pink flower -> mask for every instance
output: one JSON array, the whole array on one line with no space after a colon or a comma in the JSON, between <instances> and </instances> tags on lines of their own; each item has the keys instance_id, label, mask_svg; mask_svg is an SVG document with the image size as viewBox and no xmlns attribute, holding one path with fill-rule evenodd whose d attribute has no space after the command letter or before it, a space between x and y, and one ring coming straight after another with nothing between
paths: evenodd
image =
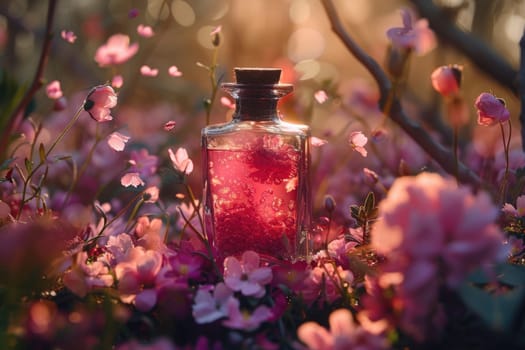
<instances>
[{"instance_id":1,"label":"pink flower","mask_svg":"<svg viewBox=\"0 0 525 350\"><path fill-rule=\"evenodd\" d=\"M159 188L156 186L150 186L152 187L148 187L144 192L145 194L149 195L149 199L145 199L145 203L154 203L158 201L159 197Z\"/></svg>"},{"instance_id":2,"label":"pink flower","mask_svg":"<svg viewBox=\"0 0 525 350\"><path fill-rule=\"evenodd\" d=\"M170 147L168 151L170 159L174 168L182 173L189 175L193 170L193 164L192 160L188 156L188 154L185 148L178 148L175 154Z\"/></svg>"},{"instance_id":3,"label":"pink flower","mask_svg":"<svg viewBox=\"0 0 525 350\"><path fill-rule=\"evenodd\" d=\"M111 85L115 88L117 88L117 89L122 87L124 81L122 76L120 75L115 75L112 79Z\"/></svg>"},{"instance_id":4,"label":"pink flower","mask_svg":"<svg viewBox=\"0 0 525 350\"><path fill-rule=\"evenodd\" d=\"M124 135L118 132L114 132L108 136L107 144L114 150L117 151L123 151L125 147L125 144L129 141L130 137Z\"/></svg>"},{"instance_id":5,"label":"pink flower","mask_svg":"<svg viewBox=\"0 0 525 350\"><path fill-rule=\"evenodd\" d=\"M350 134L349 140L350 146L364 157L368 156L367 155L367 150L363 147L367 144L368 140L368 139L362 132L358 131L355 131Z\"/></svg>"},{"instance_id":6,"label":"pink flower","mask_svg":"<svg viewBox=\"0 0 525 350\"><path fill-rule=\"evenodd\" d=\"M230 298L227 302L228 319L223 321L222 324L227 327L247 331L252 331L256 329L264 322L269 320L274 316L270 308L264 305L259 306L250 314L245 310L240 310L240 304L238 300L234 298Z\"/></svg>"},{"instance_id":7,"label":"pink flower","mask_svg":"<svg viewBox=\"0 0 525 350\"><path fill-rule=\"evenodd\" d=\"M311 146L316 147L320 147L328 143L328 141L317 137L312 136L310 140L310 142Z\"/></svg>"},{"instance_id":8,"label":"pink flower","mask_svg":"<svg viewBox=\"0 0 525 350\"><path fill-rule=\"evenodd\" d=\"M77 37L74 32L70 31L62 30L61 33L61 38L70 43L74 43L76 41Z\"/></svg>"},{"instance_id":9,"label":"pink flower","mask_svg":"<svg viewBox=\"0 0 525 350\"><path fill-rule=\"evenodd\" d=\"M150 67L146 65L142 65L140 69L140 73L144 76L154 77L158 75L158 69L155 69Z\"/></svg>"},{"instance_id":10,"label":"pink flower","mask_svg":"<svg viewBox=\"0 0 525 350\"><path fill-rule=\"evenodd\" d=\"M330 331L314 322L308 322L301 325L298 329L298 338L302 341L312 350L344 350L349 349L372 350L387 349L387 342L384 337L369 333L364 329L354 323L352 313L345 309L338 309L330 314L329 321Z\"/></svg>"},{"instance_id":11,"label":"pink flower","mask_svg":"<svg viewBox=\"0 0 525 350\"><path fill-rule=\"evenodd\" d=\"M102 122L109 121L113 119L110 113L110 109L116 106L117 102L117 96L115 92L111 86L106 85L102 85L94 88L90 91L87 97L83 107L95 121Z\"/></svg>"},{"instance_id":12,"label":"pink flower","mask_svg":"<svg viewBox=\"0 0 525 350\"><path fill-rule=\"evenodd\" d=\"M51 82L46 86L46 93L48 97L48 98L56 100L62 97L63 95L63 91L62 93L60 82L57 80L55 80Z\"/></svg>"},{"instance_id":13,"label":"pink flower","mask_svg":"<svg viewBox=\"0 0 525 350\"><path fill-rule=\"evenodd\" d=\"M389 37L393 44L399 47L409 49L414 49L418 54L423 55L433 49L436 45L436 39L432 30L428 26L428 21L425 19L420 19L414 25L413 22L412 15L408 9L403 9L401 12L403 23L403 27L398 27L389 29L386 34Z\"/></svg>"},{"instance_id":14,"label":"pink flower","mask_svg":"<svg viewBox=\"0 0 525 350\"><path fill-rule=\"evenodd\" d=\"M147 26L142 24L139 24L137 28L137 33L141 36L147 38L149 38L155 35L155 34L151 26Z\"/></svg>"},{"instance_id":15,"label":"pink flower","mask_svg":"<svg viewBox=\"0 0 525 350\"><path fill-rule=\"evenodd\" d=\"M88 263L88 252L79 252L75 257L76 262L73 268L65 273L63 277L63 281L65 286L78 296L83 297L90 291L97 288L102 288L112 286L114 281L113 277L108 268L106 263L102 260L97 259Z\"/></svg>"},{"instance_id":16,"label":"pink flower","mask_svg":"<svg viewBox=\"0 0 525 350\"><path fill-rule=\"evenodd\" d=\"M516 198L516 207L508 203L505 203L502 209L503 212L512 216L516 217L520 217L525 216L525 195L522 195Z\"/></svg>"},{"instance_id":17,"label":"pink flower","mask_svg":"<svg viewBox=\"0 0 525 350\"><path fill-rule=\"evenodd\" d=\"M450 65L446 66L441 66L434 70L431 76L432 85L437 92L444 96L454 95L458 94L461 82L462 66L454 65Z\"/></svg>"},{"instance_id":18,"label":"pink flower","mask_svg":"<svg viewBox=\"0 0 525 350\"><path fill-rule=\"evenodd\" d=\"M324 90L319 90L315 92L314 97L316 101L320 104L322 104L328 100L328 96Z\"/></svg>"},{"instance_id":19,"label":"pink flower","mask_svg":"<svg viewBox=\"0 0 525 350\"><path fill-rule=\"evenodd\" d=\"M170 76L174 77L178 77L182 76L182 72L179 70L177 66L173 65L169 67L168 72Z\"/></svg>"},{"instance_id":20,"label":"pink flower","mask_svg":"<svg viewBox=\"0 0 525 350\"><path fill-rule=\"evenodd\" d=\"M226 107L233 110L235 109L235 103L231 101L228 97L223 96L220 100L221 104Z\"/></svg>"},{"instance_id":21,"label":"pink flower","mask_svg":"<svg viewBox=\"0 0 525 350\"><path fill-rule=\"evenodd\" d=\"M232 290L228 288L225 284L221 282L216 285L211 291L209 287L203 286L199 287L194 299L194 303L192 307L194 320L199 324L211 323L221 318L228 316L228 301L234 298Z\"/></svg>"},{"instance_id":22,"label":"pink flower","mask_svg":"<svg viewBox=\"0 0 525 350\"><path fill-rule=\"evenodd\" d=\"M353 272L343 269L341 265L335 266L335 263L331 262L321 262L320 266L316 266L311 270L309 275L305 280L305 285L301 292L306 302L310 303L318 299L319 296L323 295L328 302L333 302L339 298L342 297L341 292L346 293L350 293L352 289L351 286L354 280Z\"/></svg>"},{"instance_id":23,"label":"pink flower","mask_svg":"<svg viewBox=\"0 0 525 350\"><path fill-rule=\"evenodd\" d=\"M158 161L159 161L157 156L149 154L148 150L144 148L139 150L135 150L131 151L130 156L129 164L131 164L130 171L139 173L141 177L147 178L153 175L157 172Z\"/></svg>"},{"instance_id":24,"label":"pink flower","mask_svg":"<svg viewBox=\"0 0 525 350\"><path fill-rule=\"evenodd\" d=\"M477 110L478 118L478 125L488 126L493 125L497 123L502 123L510 119L510 113L506 107L504 101L500 99L489 93L481 93L477 98L475 102L475 106Z\"/></svg>"},{"instance_id":25,"label":"pink flower","mask_svg":"<svg viewBox=\"0 0 525 350\"><path fill-rule=\"evenodd\" d=\"M232 256L228 257L224 260L224 283L230 288L235 291L240 291L243 295L250 296L261 297L265 294L265 290L264 286L271 282L272 278L272 270L268 267L260 267L260 259L258 253L251 251L247 251L242 254L241 261Z\"/></svg>"},{"instance_id":26,"label":"pink flower","mask_svg":"<svg viewBox=\"0 0 525 350\"><path fill-rule=\"evenodd\" d=\"M145 184L143 180L141 178L139 173L135 172L129 172L131 173L126 173L121 179L121 185L125 187L133 186L134 187L144 186Z\"/></svg>"},{"instance_id":27,"label":"pink flower","mask_svg":"<svg viewBox=\"0 0 525 350\"><path fill-rule=\"evenodd\" d=\"M172 120L169 121L164 124L164 130L169 131L171 131L176 125L176 121Z\"/></svg>"},{"instance_id":28,"label":"pink flower","mask_svg":"<svg viewBox=\"0 0 525 350\"><path fill-rule=\"evenodd\" d=\"M94 58L97 63L102 67L121 64L127 61L137 53L139 48L138 42L130 45L130 40L129 36L122 34L115 34L108 39L107 43L99 47L96 52Z\"/></svg>"},{"instance_id":29,"label":"pink flower","mask_svg":"<svg viewBox=\"0 0 525 350\"><path fill-rule=\"evenodd\" d=\"M115 267L115 275L118 281L118 287L121 300L126 303L134 303L138 310L143 311L148 311L152 309L157 301L157 293L155 289L155 282L157 275L161 269L162 263L162 256L159 252L152 250L146 250L141 247L134 247L128 256L128 260L123 262L118 263Z\"/></svg>"}]
</instances>

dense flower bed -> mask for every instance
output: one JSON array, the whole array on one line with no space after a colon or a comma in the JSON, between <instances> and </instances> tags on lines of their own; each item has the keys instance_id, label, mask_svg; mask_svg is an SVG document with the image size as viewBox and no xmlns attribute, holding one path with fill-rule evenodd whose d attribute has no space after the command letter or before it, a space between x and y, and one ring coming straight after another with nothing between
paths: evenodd
<instances>
[{"instance_id":1,"label":"dense flower bed","mask_svg":"<svg viewBox=\"0 0 525 350\"><path fill-rule=\"evenodd\" d=\"M119 91L125 88L124 76L114 73L110 83L94 86L89 92L64 94L59 79L48 82L44 88L55 109L44 119L19 117L31 100L13 98L4 110L11 111L1 151L0 220L0 348L12 349L442 349L525 348L524 242L525 238L524 152L511 140L511 114L502 99L483 91L475 101L467 102L461 95L461 65L438 66L428 80L443 98L455 138L446 154L427 140L437 137L421 129L419 137L405 123L397 92L411 53L424 54L436 46L435 35L426 22L403 10L403 27L393 28L386 33L391 42L387 80L394 83L386 95L379 96L371 89L358 85L347 99L331 107L354 116L358 123L342 129L344 145L337 144L337 136L312 137L313 185L322 204L316 207L310 235L314 253L308 261L287 262L249 250L223 259L204 229L197 160L198 147L174 143L172 138L186 121L164 110L143 112L160 116L141 123L136 135L115 123L122 116L132 126L135 111L120 105ZM459 154L458 129L470 122L467 104L476 109L478 126L500 128L502 151L489 158L466 145ZM94 60L101 67L120 67L140 51L127 34L116 33L94 52ZM321 108L338 99L333 86L316 89L309 100ZM216 61L206 67L212 79L212 96L203 104L208 124L217 92ZM140 24L137 29L138 36L148 40L155 35L154 28ZM161 73L157 68L141 65L140 76L154 77ZM72 46L78 37L72 31L63 30L60 39ZM214 50L220 48L221 26L210 32ZM173 64L165 73L177 80L184 74ZM400 124L412 138L395 130L388 117ZM352 165L340 171L333 170L350 158ZM379 82L385 73L368 67ZM235 108L227 98L221 99L223 108ZM128 18L136 18L140 11L132 8ZM333 9L330 1L324 1L329 15Z\"/></svg>"}]
</instances>

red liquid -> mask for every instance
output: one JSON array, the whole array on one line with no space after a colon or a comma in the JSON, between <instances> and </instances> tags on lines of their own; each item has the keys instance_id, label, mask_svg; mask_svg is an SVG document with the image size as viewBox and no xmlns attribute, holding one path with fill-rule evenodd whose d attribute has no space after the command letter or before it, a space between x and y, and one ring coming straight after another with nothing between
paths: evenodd
<instances>
[{"instance_id":1,"label":"red liquid","mask_svg":"<svg viewBox=\"0 0 525 350\"><path fill-rule=\"evenodd\" d=\"M212 206L212 224L214 228L214 241L220 254L224 256L240 254L247 250L252 250L275 257L288 258L293 252L297 238L297 192L298 167L300 152L291 146L280 142L278 136L264 136L242 150L208 150L208 183L210 187Z\"/></svg>"}]
</instances>

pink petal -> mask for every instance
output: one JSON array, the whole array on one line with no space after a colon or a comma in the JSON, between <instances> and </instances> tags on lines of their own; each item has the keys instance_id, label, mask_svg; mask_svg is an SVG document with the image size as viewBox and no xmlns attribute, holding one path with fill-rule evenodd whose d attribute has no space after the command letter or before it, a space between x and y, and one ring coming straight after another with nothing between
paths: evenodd
<instances>
[{"instance_id":1,"label":"pink petal","mask_svg":"<svg viewBox=\"0 0 525 350\"><path fill-rule=\"evenodd\" d=\"M121 179L121 182L122 186L127 187L131 186L135 187L142 186L145 184L141 178L140 179L140 174L136 172L131 172L133 173L128 173L124 175Z\"/></svg>"},{"instance_id":2,"label":"pink petal","mask_svg":"<svg viewBox=\"0 0 525 350\"><path fill-rule=\"evenodd\" d=\"M53 81L49 83L46 87L46 93L49 99L58 99L62 97L63 95L61 88L60 82L57 80L53 80Z\"/></svg>"},{"instance_id":3,"label":"pink petal","mask_svg":"<svg viewBox=\"0 0 525 350\"><path fill-rule=\"evenodd\" d=\"M141 66L140 71L143 76L147 76L154 77L158 75L158 69L154 69L146 65L142 65L144 66Z\"/></svg>"},{"instance_id":4,"label":"pink petal","mask_svg":"<svg viewBox=\"0 0 525 350\"><path fill-rule=\"evenodd\" d=\"M177 66L173 65L174 66L170 66L168 70L169 75L174 77L178 77L182 76L182 72L180 71L179 70Z\"/></svg>"},{"instance_id":5,"label":"pink petal","mask_svg":"<svg viewBox=\"0 0 525 350\"><path fill-rule=\"evenodd\" d=\"M121 88L123 84L123 77L120 75L116 75L112 78L112 82L111 85L115 88Z\"/></svg>"},{"instance_id":6,"label":"pink petal","mask_svg":"<svg viewBox=\"0 0 525 350\"><path fill-rule=\"evenodd\" d=\"M323 350L327 350L332 349L334 344L334 340L330 333L323 327L314 322L306 322L299 327L297 332L299 339L307 345L309 349Z\"/></svg>"},{"instance_id":7,"label":"pink petal","mask_svg":"<svg viewBox=\"0 0 525 350\"><path fill-rule=\"evenodd\" d=\"M324 90L320 90L316 92L315 91L314 97L316 101L320 104L322 104L328 100L328 96Z\"/></svg>"},{"instance_id":8,"label":"pink petal","mask_svg":"<svg viewBox=\"0 0 525 350\"><path fill-rule=\"evenodd\" d=\"M310 144L314 147L319 147L324 145L328 143L328 141L326 140L315 137L312 136L310 140Z\"/></svg>"},{"instance_id":9,"label":"pink petal","mask_svg":"<svg viewBox=\"0 0 525 350\"><path fill-rule=\"evenodd\" d=\"M169 131L171 131L176 125L176 121L171 120L167 122L166 122L164 126L164 130Z\"/></svg>"},{"instance_id":10,"label":"pink petal","mask_svg":"<svg viewBox=\"0 0 525 350\"><path fill-rule=\"evenodd\" d=\"M352 315L348 310L344 309L340 309L331 313L329 317L330 331L334 336L338 336L351 335L355 328Z\"/></svg>"},{"instance_id":11,"label":"pink petal","mask_svg":"<svg viewBox=\"0 0 525 350\"><path fill-rule=\"evenodd\" d=\"M141 36L146 38L150 38L151 37L155 34L153 30L150 26L142 25L144 24L139 24L137 28L137 33Z\"/></svg>"},{"instance_id":12,"label":"pink petal","mask_svg":"<svg viewBox=\"0 0 525 350\"><path fill-rule=\"evenodd\" d=\"M230 109L235 109L235 103L232 102L229 98L225 97L221 97L220 101L222 105Z\"/></svg>"},{"instance_id":13,"label":"pink petal","mask_svg":"<svg viewBox=\"0 0 525 350\"><path fill-rule=\"evenodd\" d=\"M74 43L75 42L77 38L74 32L70 31L62 30L61 33L61 38L70 43Z\"/></svg>"},{"instance_id":14,"label":"pink petal","mask_svg":"<svg viewBox=\"0 0 525 350\"><path fill-rule=\"evenodd\" d=\"M109 146L114 150L117 151L123 151L125 147L125 144L129 141L130 137L124 135L118 132L115 132L110 135L109 136L107 141Z\"/></svg>"}]
</instances>

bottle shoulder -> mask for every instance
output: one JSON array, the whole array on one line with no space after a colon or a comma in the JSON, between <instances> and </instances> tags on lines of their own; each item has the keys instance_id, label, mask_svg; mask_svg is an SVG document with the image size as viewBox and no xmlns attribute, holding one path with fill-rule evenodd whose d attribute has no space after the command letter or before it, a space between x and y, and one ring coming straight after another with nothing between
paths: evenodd
<instances>
[{"instance_id":1,"label":"bottle shoulder","mask_svg":"<svg viewBox=\"0 0 525 350\"><path fill-rule=\"evenodd\" d=\"M279 121L233 121L221 124L210 125L202 129L202 136L213 136L225 134L244 132L264 133L285 134L289 134L298 135L306 137L310 136L310 127L306 125L300 124L290 123L278 120Z\"/></svg>"}]
</instances>

